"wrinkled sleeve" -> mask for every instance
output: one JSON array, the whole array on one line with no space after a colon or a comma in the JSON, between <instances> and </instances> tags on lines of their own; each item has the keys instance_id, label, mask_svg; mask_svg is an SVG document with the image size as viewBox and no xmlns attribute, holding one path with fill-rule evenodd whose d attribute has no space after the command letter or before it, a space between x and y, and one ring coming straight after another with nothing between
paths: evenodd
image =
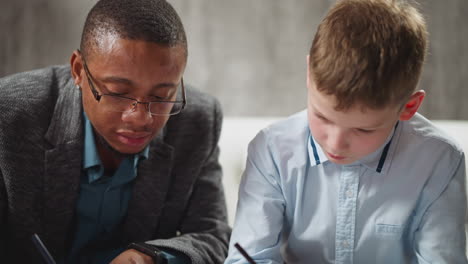
<instances>
[{"instance_id":1,"label":"wrinkled sleeve","mask_svg":"<svg viewBox=\"0 0 468 264\"><path fill-rule=\"evenodd\" d=\"M239 196L233 233L231 238L228 257L224 264L229 264L248 263L237 250L233 245L238 242L252 258L258 263L283 263L280 253L281 236L285 207L285 200L281 188L279 177L268 143L265 132L261 131L249 145L246 167L241 180L239 192Z\"/></svg>"},{"instance_id":2,"label":"wrinkled sleeve","mask_svg":"<svg viewBox=\"0 0 468 264\"><path fill-rule=\"evenodd\" d=\"M466 176L464 155L462 155L451 176L451 180L438 198L431 203L425 212L415 236L414 250L419 263L423 264L428 263L467 263L466 253L466 235L465 231L467 206L465 181Z\"/></svg>"},{"instance_id":3,"label":"wrinkled sleeve","mask_svg":"<svg viewBox=\"0 0 468 264\"><path fill-rule=\"evenodd\" d=\"M6 235L5 233L7 210L7 198L3 176L1 169L0 171L0 259L4 259L6 258L5 253L5 249L6 243L5 239Z\"/></svg>"}]
</instances>

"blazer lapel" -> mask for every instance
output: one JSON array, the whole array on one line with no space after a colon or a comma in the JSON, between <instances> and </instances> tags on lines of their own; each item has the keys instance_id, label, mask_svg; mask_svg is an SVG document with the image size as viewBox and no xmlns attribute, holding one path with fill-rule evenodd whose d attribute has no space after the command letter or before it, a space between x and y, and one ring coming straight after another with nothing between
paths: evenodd
<instances>
[{"instance_id":1,"label":"blazer lapel","mask_svg":"<svg viewBox=\"0 0 468 264\"><path fill-rule=\"evenodd\" d=\"M50 125L45 138L53 147L45 151L44 178L44 198L45 198L43 223L44 239L50 248L54 255L61 255L68 247L69 240L67 239L73 223L73 217L75 212L76 202L78 197L82 163L83 139L83 126L82 115L81 94L79 90L74 88L71 79L60 91Z\"/></svg>"},{"instance_id":2,"label":"blazer lapel","mask_svg":"<svg viewBox=\"0 0 468 264\"><path fill-rule=\"evenodd\" d=\"M170 178L173 159L173 148L169 145L163 142L163 133L160 133L153 141L150 147L150 154L148 160L143 160L139 163L137 176L132 193L132 198L129 204L127 217L124 223L124 237L129 241L145 241L150 240L156 229L170 183Z\"/></svg>"}]
</instances>

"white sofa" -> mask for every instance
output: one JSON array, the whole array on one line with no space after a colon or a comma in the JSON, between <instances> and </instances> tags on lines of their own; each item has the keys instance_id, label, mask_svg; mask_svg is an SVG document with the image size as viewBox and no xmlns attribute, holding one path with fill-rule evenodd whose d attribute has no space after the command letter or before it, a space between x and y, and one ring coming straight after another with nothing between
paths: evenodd
<instances>
[{"instance_id":1,"label":"white sofa","mask_svg":"<svg viewBox=\"0 0 468 264\"><path fill-rule=\"evenodd\" d=\"M226 195L229 221L232 226L234 221L238 192L238 188L241 175L245 166L247 147L251 139L263 128L272 123L282 118L276 117L225 117L219 144L221 152L220 155L220 162L223 168L224 175L223 180ZM468 153L468 121L435 120L434 122L459 142L466 153Z\"/></svg>"}]
</instances>

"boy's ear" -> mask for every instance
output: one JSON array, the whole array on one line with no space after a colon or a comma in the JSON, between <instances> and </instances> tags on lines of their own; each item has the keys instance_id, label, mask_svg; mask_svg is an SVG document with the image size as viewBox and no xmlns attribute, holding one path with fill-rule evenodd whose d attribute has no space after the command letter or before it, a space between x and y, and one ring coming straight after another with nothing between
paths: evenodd
<instances>
[{"instance_id":1,"label":"boy's ear","mask_svg":"<svg viewBox=\"0 0 468 264\"><path fill-rule=\"evenodd\" d=\"M70 59L71 73L74 80L75 85L79 85L81 83L82 77L83 62L82 59L80 52L77 50L75 50L71 56Z\"/></svg>"},{"instance_id":2,"label":"boy's ear","mask_svg":"<svg viewBox=\"0 0 468 264\"><path fill-rule=\"evenodd\" d=\"M415 114L421 105L425 97L425 92L424 90L421 90L414 92L409 99L404 105L400 114L399 120L404 121L406 121L412 118Z\"/></svg>"},{"instance_id":3,"label":"boy's ear","mask_svg":"<svg viewBox=\"0 0 468 264\"><path fill-rule=\"evenodd\" d=\"M309 62L310 58L310 55L307 55L306 57L306 61L307 69L306 76L307 80L306 81L308 82L306 82L308 89L310 86L310 65L309 67L310 63L309 64L310 60Z\"/></svg>"}]
</instances>

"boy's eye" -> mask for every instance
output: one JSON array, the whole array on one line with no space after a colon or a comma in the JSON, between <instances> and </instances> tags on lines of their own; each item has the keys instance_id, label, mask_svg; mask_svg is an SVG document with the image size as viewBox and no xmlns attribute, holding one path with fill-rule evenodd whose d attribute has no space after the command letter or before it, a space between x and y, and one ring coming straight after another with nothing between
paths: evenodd
<instances>
[{"instance_id":1,"label":"boy's eye","mask_svg":"<svg viewBox=\"0 0 468 264\"><path fill-rule=\"evenodd\" d=\"M316 115L319 119L323 121L328 123L330 121L324 117L320 115Z\"/></svg>"},{"instance_id":2,"label":"boy's eye","mask_svg":"<svg viewBox=\"0 0 468 264\"><path fill-rule=\"evenodd\" d=\"M366 134L371 133L375 131L373 130L359 129L357 129L357 131L363 133L368 133Z\"/></svg>"}]
</instances>

